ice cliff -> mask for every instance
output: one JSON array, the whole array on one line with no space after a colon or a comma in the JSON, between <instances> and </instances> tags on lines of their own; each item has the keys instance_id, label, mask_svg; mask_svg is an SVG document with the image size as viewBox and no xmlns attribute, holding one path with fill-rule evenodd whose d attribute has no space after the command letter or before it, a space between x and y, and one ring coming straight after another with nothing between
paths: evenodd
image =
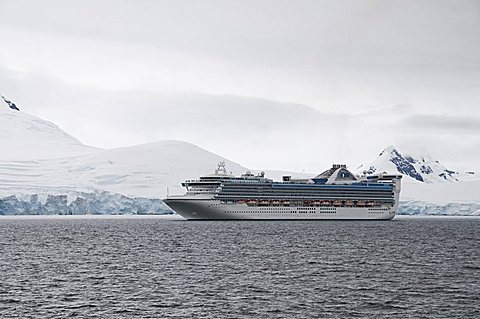
<instances>
[{"instance_id":1,"label":"ice cliff","mask_svg":"<svg viewBox=\"0 0 480 319\"><path fill-rule=\"evenodd\" d=\"M71 193L67 194L49 194L45 198L41 198L38 194L33 194L25 196L11 195L0 199L0 215L73 215L96 214L136 214L140 215L151 214L172 214L173 212L159 199L154 199L134 197L129 197L119 194L104 192L82 193Z\"/></svg>"}]
</instances>

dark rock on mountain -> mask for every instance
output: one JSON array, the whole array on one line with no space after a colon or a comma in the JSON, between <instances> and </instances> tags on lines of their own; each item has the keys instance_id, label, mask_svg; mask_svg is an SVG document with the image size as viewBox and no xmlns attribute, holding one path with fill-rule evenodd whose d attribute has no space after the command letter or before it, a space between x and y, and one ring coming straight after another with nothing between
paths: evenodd
<instances>
[{"instance_id":1,"label":"dark rock on mountain","mask_svg":"<svg viewBox=\"0 0 480 319\"><path fill-rule=\"evenodd\" d=\"M20 111L20 110L16 105L16 104L7 99L2 95L1 96L1 97L10 108L14 110Z\"/></svg>"}]
</instances>

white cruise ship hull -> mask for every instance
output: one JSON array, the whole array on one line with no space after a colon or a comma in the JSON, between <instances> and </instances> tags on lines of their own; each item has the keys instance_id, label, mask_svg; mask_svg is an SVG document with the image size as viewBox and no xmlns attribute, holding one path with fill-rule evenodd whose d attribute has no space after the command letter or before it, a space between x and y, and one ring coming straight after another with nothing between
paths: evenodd
<instances>
[{"instance_id":1,"label":"white cruise ship hull","mask_svg":"<svg viewBox=\"0 0 480 319\"><path fill-rule=\"evenodd\" d=\"M395 215L396 207L365 207L346 207L320 206L312 207L260 206L249 206L245 203L223 203L218 200L206 199L176 199L170 198L165 200L165 203L181 216L188 220L229 220L233 219L238 220L391 220Z\"/></svg>"}]
</instances>

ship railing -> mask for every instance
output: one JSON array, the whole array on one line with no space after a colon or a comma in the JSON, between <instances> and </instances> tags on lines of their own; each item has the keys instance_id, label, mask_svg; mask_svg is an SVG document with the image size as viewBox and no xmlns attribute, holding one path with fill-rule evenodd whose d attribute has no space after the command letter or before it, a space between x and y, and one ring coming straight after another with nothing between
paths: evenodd
<instances>
[{"instance_id":1,"label":"ship railing","mask_svg":"<svg viewBox=\"0 0 480 319\"><path fill-rule=\"evenodd\" d=\"M279 207L287 207L291 206L298 207L367 207L365 208L374 207L393 207L395 203L394 201L376 201L354 200L324 200L320 201L300 200L287 201L283 200L274 200L260 199L262 200L248 199L239 200L231 199L222 199L222 201L226 203L245 204L249 206Z\"/></svg>"}]
</instances>

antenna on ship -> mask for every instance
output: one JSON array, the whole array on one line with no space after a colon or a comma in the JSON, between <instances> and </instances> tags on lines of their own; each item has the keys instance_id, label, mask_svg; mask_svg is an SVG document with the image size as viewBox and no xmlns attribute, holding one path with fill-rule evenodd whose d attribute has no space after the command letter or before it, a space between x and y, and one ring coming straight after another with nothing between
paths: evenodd
<instances>
[{"instance_id":1,"label":"antenna on ship","mask_svg":"<svg viewBox=\"0 0 480 319\"><path fill-rule=\"evenodd\" d=\"M166 194L168 198L169 196L169 188L167 185L166 190Z\"/></svg>"}]
</instances>

